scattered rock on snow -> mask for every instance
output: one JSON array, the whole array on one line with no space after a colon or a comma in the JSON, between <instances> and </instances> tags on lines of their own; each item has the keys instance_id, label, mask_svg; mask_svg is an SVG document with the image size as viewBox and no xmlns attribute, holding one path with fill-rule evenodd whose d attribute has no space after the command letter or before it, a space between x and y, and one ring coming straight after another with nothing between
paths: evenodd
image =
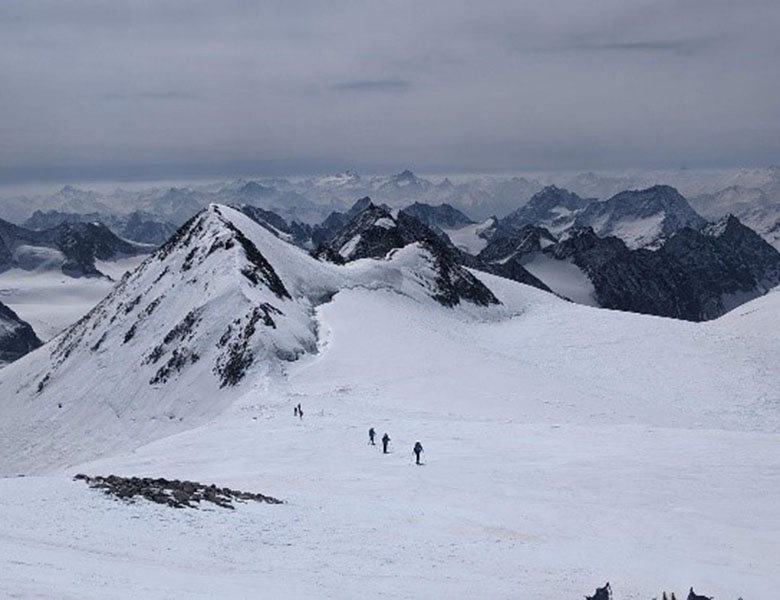
<instances>
[{"instance_id":1,"label":"scattered rock on snow","mask_svg":"<svg viewBox=\"0 0 780 600\"><path fill-rule=\"evenodd\" d=\"M224 508L235 509L233 502L255 501L270 504L283 504L282 500L266 495L218 487L214 484L208 485L190 481L170 480L159 478L120 477L115 475L90 477L84 474L77 474L73 480L82 480L94 489L101 489L108 495L131 502L139 496L155 503L167 505L174 508L195 508L204 500Z\"/></svg>"}]
</instances>

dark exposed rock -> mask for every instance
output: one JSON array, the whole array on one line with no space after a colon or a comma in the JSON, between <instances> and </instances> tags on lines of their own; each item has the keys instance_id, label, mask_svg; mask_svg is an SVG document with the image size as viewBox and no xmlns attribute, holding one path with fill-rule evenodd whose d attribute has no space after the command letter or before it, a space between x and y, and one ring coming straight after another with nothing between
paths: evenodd
<instances>
[{"instance_id":1,"label":"dark exposed rock","mask_svg":"<svg viewBox=\"0 0 780 600\"><path fill-rule=\"evenodd\" d=\"M162 366L158 370L148 383L151 385L155 385L167 382L173 376L180 372L183 368L189 364L193 364L199 360L199 355L187 348L175 348L172 352L167 362Z\"/></svg>"},{"instance_id":2,"label":"dark exposed rock","mask_svg":"<svg viewBox=\"0 0 780 600\"><path fill-rule=\"evenodd\" d=\"M252 242L238 229L229 221L223 220L224 225L233 232L235 238L242 247L251 266L242 269L241 273L255 285L265 284L277 297L289 299L292 298L281 280L271 265Z\"/></svg>"},{"instance_id":3,"label":"dark exposed rock","mask_svg":"<svg viewBox=\"0 0 780 600\"><path fill-rule=\"evenodd\" d=\"M464 299L479 305L486 305L499 303L490 290L460 264L460 259L463 254L452 246L446 236L442 237L412 216L401 211L395 216L386 208L369 203L364 210L351 219L344 227L322 244L315 254L322 260L330 260L339 264L363 258L384 258L392 251L417 242L429 253L436 276L437 289L432 291L431 296L443 305L451 308Z\"/></svg>"},{"instance_id":4,"label":"dark exposed rock","mask_svg":"<svg viewBox=\"0 0 780 600\"><path fill-rule=\"evenodd\" d=\"M689 591L689 593L687 597L687 600L712 600L712 598L707 596L702 595L695 593L693 587L691 587Z\"/></svg>"},{"instance_id":5,"label":"dark exposed rock","mask_svg":"<svg viewBox=\"0 0 780 600\"><path fill-rule=\"evenodd\" d=\"M66 223L102 223L118 236L126 240L153 246L157 246L165 242L177 229L176 225L161 217L144 211L135 211L126 215L92 212L85 213L63 212L55 210L43 211L37 210L24 223L25 228L36 230L50 229Z\"/></svg>"},{"instance_id":6,"label":"dark exposed rock","mask_svg":"<svg viewBox=\"0 0 780 600\"><path fill-rule=\"evenodd\" d=\"M557 243L557 239L545 228L531 225L526 225L517 230L510 230L506 234L494 237L492 241L479 253L478 258L484 262L491 263L498 261L504 261L513 256L519 256L535 252L541 252L544 248Z\"/></svg>"},{"instance_id":7,"label":"dark exposed rock","mask_svg":"<svg viewBox=\"0 0 780 600\"><path fill-rule=\"evenodd\" d=\"M586 596L586 600L611 600L612 596L612 592L611 587L609 581L602 587L596 589L595 593L591 596Z\"/></svg>"},{"instance_id":8,"label":"dark exposed rock","mask_svg":"<svg viewBox=\"0 0 780 600\"><path fill-rule=\"evenodd\" d=\"M53 228L40 231L29 230L0 220L0 270L11 268L34 269L49 265L60 268L64 274L73 277L89 276L94 277L103 276L95 265L95 259L110 260L124 256L132 256L149 252L149 247L133 244L119 238L104 225L97 223L63 223Z\"/></svg>"},{"instance_id":9,"label":"dark exposed rock","mask_svg":"<svg viewBox=\"0 0 780 600\"><path fill-rule=\"evenodd\" d=\"M499 221L498 229L503 235L530 225L542 225L546 227L561 228L570 226L576 213L584 209L593 201L582 198L578 195L553 185L546 187L535 195L523 206L508 215Z\"/></svg>"},{"instance_id":10,"label":"dark exposed rock","mask_svg":"<svg viewBox=\"0 0 780 600\"><path fill-rule=\"evenodd\" d=\"M270 504L283 504L282 500L262 494L247 492L189 481L169 480L162 478L119 477L115 475L90 477L84 474L77 474L73 480L83 481L93 489L103 490L105 494L131 503L140 498L175 508L198 508L202 502L209 502L223 508L235 509L234 503L241 503L252 501Z\"/></svg>"},{"instance_id":11,"label":"dark exposed rock","mask_svg":"<svg viewBox=\"0 0 780 600\"><path fill-rule=\"evenodd\" d=\"M451 307L459 304L461 300L466 300L480 306L487 306L493 304L499 304L498 300L489 289L467 270L457 263L451 253L442 252L440 248L427 242L422 243L428 249L433 258L435 270L437 274L436 279L437 290L433 295L434 299L444 306Z\"/></svg>"},{"instance_id":12,"label":"dark exposed rock","mask_svg":"<svg viewBox=\"0 0 780 600\"><path fill-rule=\"evenodd\" d=\"M307 247L311 244L311 240L314 229L311 225L295 221L289 223L277 213L251 205L245 204L234 206L257 223L273 233L274 235L287 234L288 240L302 247Z\"/></svg>"},{"instance_id":13,"label":"dark exposed rock","mask_svg":"<svg viewBox=\"0 0 780 600\"><path fill-rule=\"evenodd\" d=\"M336 235L338 231L345 227L351 220L372 205L372 203L369 197L363 197L356 201L352 207L346 212L333 212L320 224L315 226L312 231L311 238L311 244L313 248L320 248L327 240Z\"/></svg>"},{"instance_id":14,"label":"dark exposed rock","mask_svg":"<svg viewBox=\"0 0 780 600\"><path fill-rule=\"evenodd\" d=\"M21 318L11 309L0 301L0 364L11 362L39 347L42 343L28 323Z\"/></svg>"},{"instance_id":15,"label":"dark exposed rock","mask_svg":"<svg viewBox=\"0 0 780 600\"><path fill-rule=\"evenodd\" d=\"M267 327L277 328L273 316L282 315L281 311L269 304L264 303L253 308L251 312L243 319L237 319L232 322L220 338L217 345L224 350L213 370L220 378L220 387L224 387L237 385L243 378L254 360L254 354L249 348L249 343L256 330L257 324L261 323Z\"/></svg>"},{"instance_id":16,"label":"dark exposed rock","mask_svg":"<svg viewBox=\"0 0 780 600\"><path fill-rule=\"evenodd\" d=\"M494 238L478 257L492 268L494 273L516 279L509 271L516 265L523 265L536 254L542 253L551 258L572 262L584 272L593 285L598 305L607 308L699 321L718 317L739 304L762 294L780 283L780 253L732 216L699 230L685 227L676 232L656 251L644 249L631 250L623 241L615 237L600 237L589 227L571 229L558 241L543 228L527 226Z\"/></svg>"},{"instance_id":17,"label":"dark exposed rock","mask_svg":"<svg viewBox=\"0 0 780 600\"><path fill-rule=\"evenodd\" d=\"M452 229L463 227L474 223L475 222L460 211L448 204L442 204L435 206L418 202L404 208L402 212L406 213L431 228Z\"/></svg>"}]
</instances>

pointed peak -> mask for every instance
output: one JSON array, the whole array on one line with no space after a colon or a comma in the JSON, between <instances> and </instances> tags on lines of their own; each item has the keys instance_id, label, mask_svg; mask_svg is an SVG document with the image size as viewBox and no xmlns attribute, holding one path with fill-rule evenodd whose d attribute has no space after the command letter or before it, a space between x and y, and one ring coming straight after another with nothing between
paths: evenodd
<instances>
[{"instance_id":1,"label":"pointed peak","mask_svg":"<svg viewBox=\"0 0 780 600\"><path fill-rule=\"evenodd\" d=\"M744 229L745 227L737 217L730 213L729 214L715 222L707 225L702 229L702 233L707 236L718 238L730 231L734 231Z\"/></svg>"}]
</instances>

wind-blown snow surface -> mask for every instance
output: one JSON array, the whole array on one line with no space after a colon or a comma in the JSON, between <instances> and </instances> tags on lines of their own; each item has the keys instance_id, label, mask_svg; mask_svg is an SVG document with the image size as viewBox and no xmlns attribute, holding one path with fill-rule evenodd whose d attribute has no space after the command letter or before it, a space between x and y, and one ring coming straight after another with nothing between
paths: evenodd
<instances>
[{"instance_id":1,"label":"wind-blown snow surface","mask_svg":"<svg viewBox=\"0 0 780 600\"><path fill-rule=\"evenodd\" d=\"M720 599L773 598L780 583L780 508L778 355L780 339L739 321L752 302L724 319L700 324L594 309L569 303L515 282L479 275L503 302L502 307L446 309L392 287L344 289L314 310L318 350L275 372L255 372L231 406L208 423L133 450L43 476L0 479L0 595L94 598L114 597L455 598L578 598L609 578L618 599L648 600L664 589L684 590L691 585ZM130 507L103 497L67 477L78 471L187 478L270 494L288 500L284 506L240 505L237 511L175 510L142 503ZM368 426L390 434L392 454L385 456L365 442ZM780 309L772 294L756 301L765 319ZM412 465L411 447L418 438L426 448L424 467ZM291 405L302 403L304 420L294 419ZM379 261L359 261L355 269L367 269Z\"/></svg>"}]
</instances>

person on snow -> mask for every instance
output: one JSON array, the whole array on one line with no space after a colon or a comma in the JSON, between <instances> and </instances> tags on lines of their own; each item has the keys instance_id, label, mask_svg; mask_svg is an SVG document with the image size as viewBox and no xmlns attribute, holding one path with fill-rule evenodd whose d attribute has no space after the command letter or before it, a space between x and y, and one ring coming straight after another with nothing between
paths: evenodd
<instances>
[{"instance_id":1,"label":"person on snow","mask_svg":"<svg viewBox=\"0 0 780 600\"><path fill-rule=\"evenodd\" d=\"M301 420L302 420L304 414L301 406L299 402L297 409L298 407L298 415Z\"/></svg>"},{"instance_id":2,"label":"person on snow","mask_svg":"<svg viewBox=\"0 0 780 600\"><path fill-rule=\"evenodd\" d=\"M298 407L297 404L294 408L294 416L298 417Z\"/></svg>"},{"instance_id":3,"label":"person on snow","mask_svg":"<svg viewBox=\"0 0 780 600\"><path fill-rule=\"evenodd\" d=\"M382 441L383 449L383 454L387 454L388 452L388 444L390 440L389 436L386 432L384 434L381 441Z\"/></svg>"},{"instance_id":4,"label":"person on snow","mask_svg":"<svg viewBox=\"0 0 780 600\"><path fill-rule=\"evenodd\" d=\"M420 442L418 441L417 441L414 446L413 451L416 457L416 464L419 465L421 464L420 459L421 455L424 451L422 446Z\"/></svg>"},{"instance_id":5,"label":"person on snow","mask_svg":"<svg viewBox=\"0 0 780 600\"><path fill-rule=\"evenodd\" d=\"M375 431L373 427L371 427L368 432L369 440L370 445L375 445L375 435L376 435Z\"/></svg>"}]
</instances>

